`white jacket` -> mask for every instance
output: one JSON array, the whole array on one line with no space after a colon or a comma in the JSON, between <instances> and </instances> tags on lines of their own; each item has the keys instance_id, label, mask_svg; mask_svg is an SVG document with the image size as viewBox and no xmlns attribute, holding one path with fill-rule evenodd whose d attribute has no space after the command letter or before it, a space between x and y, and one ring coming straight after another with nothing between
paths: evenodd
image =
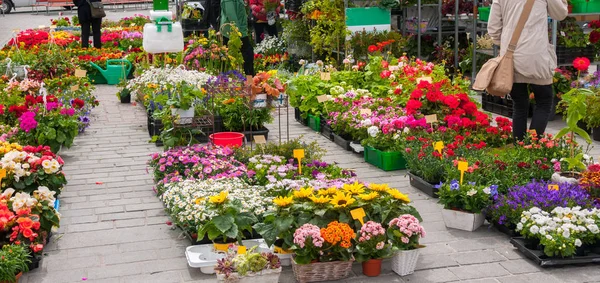
<instances>
[{"instance_id":1,"label":"white jacket","mask_svg":"<svg viewBox=\"0 0 600 283\"><path fill-rule=\"evenodd\" d=\"M530 15L526 23L519 39L514 53L515 83L527 83L541 85L547 85L552 84L553 72L557 65L556 56L554 48L549 42L548 33L548 14L555 20L563 20L568 15L567 0L535 0L534 4ZM502 55L506 52L513 33L522 11L527 0L494 0L491 9L488 25L488 32L495 44L500 46Z\"/></svg>"}]
</instances>

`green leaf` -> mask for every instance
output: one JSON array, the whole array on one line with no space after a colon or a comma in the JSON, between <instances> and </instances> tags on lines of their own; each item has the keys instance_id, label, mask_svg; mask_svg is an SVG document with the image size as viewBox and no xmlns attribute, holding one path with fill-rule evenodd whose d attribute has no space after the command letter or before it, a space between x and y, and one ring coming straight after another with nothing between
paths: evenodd
<instances>
[{"instance_id":1,"label":"green leaf","mask_svg":"<svg viewBox=\"0 0 600 283\"><path fill-rule=\"evenodd\" d=\"M279 233L276 229L275 225L263 223L258 223L253 226L253 229L262 236L265 240L267 244L267 245L272 246L276 240Z\"/></svg>"},{"instance_id":2,"label":"green leaf","mask_svg":"<svg viewBox=\"0 0 600 283\"><path fill-rule=\"evenodd\" d=\"M238 231L238 226L234 223L229 230L227 230L224 234L226 237L234 239L235 238L237 238L239 230Z\"/></svg>"},{"instance_id":3,"label":"green leaf","mask_svg":"<svg viewBox=\"0 0 600 283\"><path fill-rule=\"evenodd\" d=\"M215 224L213 225L222 232L220 233L225 233L232 228L232 227L235 223L234 222L235 220L233 216L229 215L222 215L214 217L211 221L211 222ZM236 228L237 230L237 225Z\"/></svg>"},{"instance_id":4,"label":"green leaf","mask_svg":"<svg viewBox=\"0 0 600 283\"><path fill-rule=\"evenodd\" d=\"M567 134L569 133L570 129L567 127L562 129L556 134L555 139L557 139L557 140L561 138Z\"/></svg>"},{"instance_id":5,"label":"green leaf","mask_svg":"<svg viewBox=\"0 0 600 283\"><path fill-rule=\"evenodd\" d=\"M65 134L61 131L58 131L56 137L56 141L60 143L64 143L65 142L67 138Z\"/></svg>"},{"instance_id":6,"label":"green leaf","mask_svg":"<svg viewBox=\"0 0 600 283\"><path fill-rule=\"evenodd\" d=\"M581 137L589 144L593 143L588 133L582 129L578 127L574 129L573 128L573 132L580 136Z\"/></svg>"}]
</instances>

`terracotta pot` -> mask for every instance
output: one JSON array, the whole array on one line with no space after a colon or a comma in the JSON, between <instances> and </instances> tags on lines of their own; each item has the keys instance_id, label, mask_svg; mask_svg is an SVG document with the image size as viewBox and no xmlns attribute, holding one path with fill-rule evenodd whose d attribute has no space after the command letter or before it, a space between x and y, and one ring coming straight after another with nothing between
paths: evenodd
<instances>
[{"instance_id":1,"label":"terracotta pot","mask_svg":"<svg viewBox=\"0 0 600 283\"><path fill-rule=\"evenodd\" d=\"M18 283L21 276L22 276L23 272L19 272L15 277L15 281L0 281L0 283Z\"/></svg>"},{"instance_id":2,"label":"terracotta pot","mask_svg":"<svg viewBox=\"0 0 600 283\"><path fill-rule=\"evenodd\" d=\"M371 277L375 277L380 275L381 271L382 259L371 259L362 263L363 273L365 275Z\"/></svg>"}]
</instances>

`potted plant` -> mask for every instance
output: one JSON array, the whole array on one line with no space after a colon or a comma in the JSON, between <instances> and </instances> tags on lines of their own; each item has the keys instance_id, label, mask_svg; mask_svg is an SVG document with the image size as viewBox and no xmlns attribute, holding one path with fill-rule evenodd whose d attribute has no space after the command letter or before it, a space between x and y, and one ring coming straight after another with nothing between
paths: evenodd
<instances>
[{"instance_id":1,"label":"potted plant","mask_svg":"<svg viewBox=\"0 0 600 283\"><path fill-rule=\"evenodd\" d=\"M595 199L596 201L600 201L600 164L596 163L588 166L587 170L582 173L582 177L580 181L579 185L587 190L591 197Z\"/></svg>"},{"instance_id":2,"label":"potted plant","mask_svg":"<svg viewBox=\"0 0 600 283\"><path fill-rule=\"evenodd\" d=\"M404 276L413 273L416 266L419 253L419 248L424 247L419 244L420 238L425 237L426 234L418 219L412 215L408 214L405 214L391 220L388 226L387 235L392 247L393 256L392 261L392 270L400 276Z\"/></svg>"},{"instance_id":3,"label":"potted plant","mask_svg":"<svg viewBox=\"0 0 600 283\"><path fill-rule=\"evenodd\" d=\"M370 277L380 276L382 260L391 255L391 250L387 240L386 231L381 224L373 221L367 221L361 228L356 240L357 241L355 253L355 257L358 262L362 262L363 274Z\"/></svg>"},{"instance_id":4,"label":"potted plant","mask_svg":"<svg viewBox=\"0 0 600 283\"><path fill-rule=\"evenodd\" d=\"M196 98L201 96L202 92L200 89L185 82L181 82L183 83L179 83L175 89L174 93L171 93L171 97L167 101L167 105L171 106L172 116L178 116L182 119L188 119L194 117L194 109L193 104Z\"/></svg>"},{"instance_id":5,"label":"potted plant","mask_svg":"<svg viewBox=\"0 0 600 283\"><path fill-rule=\"evenodd\" d=\"M126 87L122 89L117 93L117 96L120 100L121 103L130 103L131 101L131 91L127 88Z\"/></svg>"},{"instance_id":6,"label":"potted plant","mask_svg":"<svg viewBox=\"0 0 600 283\"><path fill-rule=\"evenodd\" d=\"M251 91L252 89L252 98L251 103L252 107L257 108L264 108L271 104L268 102L274 99L279 99L281 94L285 93L286 86L277 78L273 76L271 71L269 72L262 72L253 77L252 82Z\"/></svg>"},{"instance_id":7,"label":"potted plant","mask_svg":"<svg viewBox=\"0 0 600 283\"><path fill-rule=\"evenodd\" d=\"M257 247L256 245L246 252L240 252L239 247L236 247L228 249L226 257L218 260L215 269L218 282L226 282L249 283L257 282L266 283L278 283L281 270L281 262L277 255L270 253L259 253L255 251Z\"/></svg>"},{"instance_id":8,"label":"potted plant","mask_svg":"<svg viewBox=\"0 0 600 283\"><path fill-rule=\"evenodd\" d=\"M0 282L18 282L23 272L29 271L28 265L31 261L29 258L29 250L22 245L11 244L9 245L4 245L0 251L0 258L3 260L0 260Z\"/></svg>"},{"instance_id":9,"label":"potted plant","mask_svg":"<svg viewBox=\"0 0 600 283\"><path fill-rule=\"evenodd\" d=\"M210 196L208 205L213 207L216 211L217 216L213 217L205 223L199 225L197 238L202 239L206 234L213 243L215 250L222 251L227 251L228 244L235 242L240 242L244 237L244 230L252 234L252 224L257 222L256 216L249 212L241 212L242 205L239 199L228 200L228 191L223 191L216 195Z\"/></svg>"},{"instance_id":10,"label":"potted plant","mask_svg":"<svg viewBox=\"0 0 600 283\"><path fill-rule=\"evenodd\" d=\"M566 107L566 126L557 133L555 139L559 139L569 134L570 144L570 151L569 156L564 159L568 166L568 172L553 173L552 180L556 182L567 182L576 183L580 177L580 171L587 169L583 161L584 153L579 150L575 142L575 133L589 144L592 143L590 136L585 130L579 127L578 123L587 116L587 106L588 96L595 94L588 89L576 86L562 96L562 102ZM578 71L578 75L587 70L590 64L589 59L583 57L573 59L573 65Z\"/></svg>"},{"instance_id":11,"label":"potted plant","mask_svg":"<svg viewBox=\"0 0 600 283\"><path fill-rule=\"evenodd\" d=\"M594 94L587 97L587 114L584 119L587 126L592 129L592 136L594 141L600 141L600 96L596 91Z\"/></svg>"},{"instance_id":12,"label":"potted plant","mask_svg":"<svg viewBox=\"0 0 600 283\"><path fill-rule=\"evenodd\" d=\"M482 211L491 204L491 188L480 185L471 182L461 185L457 180L453 180L443 184L439 188L438 194L439 198L438 202L444 205L442 214L446 227L467 231L474 231L483 224L485 217Z\"/></svg>"},{"instance_id":13,"label":"potted plant","mask_svg":"<svg viewBox=\"0 0 600 283\"><path fill-rule=\"evenodd\" d=\"M351 227L347 224L334 221L328 224L327 227L321 229L317 226L312 224L305 224L298 228L294 233L294 244L293 249L296 254L292 261L292 265L295 277L300 282L312 282L332 280L338 280L347 277L351 270L353 260L351 251L353 238L355 238L355 234Z\"/></svg>"}]
</instances>

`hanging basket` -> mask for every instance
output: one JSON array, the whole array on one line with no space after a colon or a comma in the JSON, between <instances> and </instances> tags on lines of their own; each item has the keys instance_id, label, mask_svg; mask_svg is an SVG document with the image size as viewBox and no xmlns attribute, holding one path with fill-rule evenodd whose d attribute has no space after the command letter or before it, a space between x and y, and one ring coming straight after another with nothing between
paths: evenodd
<instances>
[{"instance_id":1,"label":"hanging basket","mask_svg":"<svg viewBox=\"0 0 600 283\"><path fill-rule=\"evenodd\" d=\"M352 268L352 264L354 260L346 261L322 262L318 262L307 264L297 264L293 258L292 260L292 266L295 277L298 282L303 283L310 282L333 281L345 278L350 274Z\"/></svg>"}]
</instances>

